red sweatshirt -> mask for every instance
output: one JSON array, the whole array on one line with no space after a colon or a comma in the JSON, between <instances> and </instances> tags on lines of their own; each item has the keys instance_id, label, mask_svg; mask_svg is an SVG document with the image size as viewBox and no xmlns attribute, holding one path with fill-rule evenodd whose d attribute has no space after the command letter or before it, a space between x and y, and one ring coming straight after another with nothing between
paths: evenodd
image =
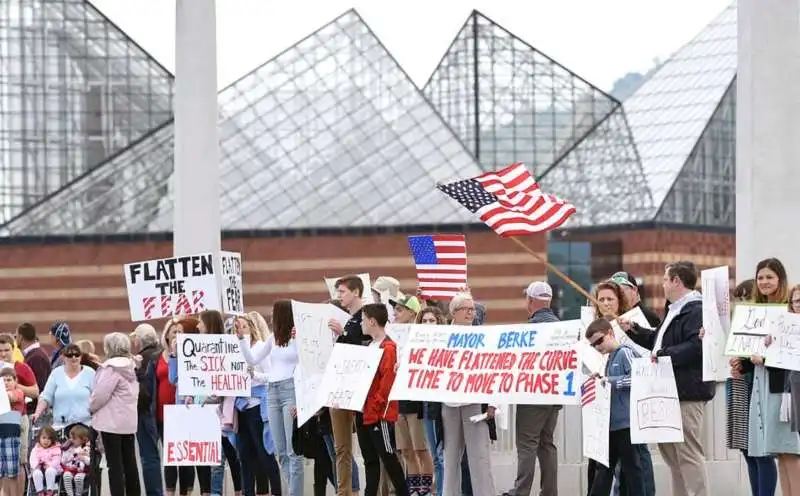
<instances>
[{"instance_id":1,"label":"red sweatshirt","mask_svg":"<svg viewBox=\"0 0 800 496\"><path fill-rule=\"evenodd\" d=\"M395 366L397 362L397 344L386 335L380 346L384 351L377 370L372 382L363 410L363 425L377 424L382 419L391 422L396 422L398 415L398 401L389 401L389 395L396 377Z\"/></svg>"}]
</instances>

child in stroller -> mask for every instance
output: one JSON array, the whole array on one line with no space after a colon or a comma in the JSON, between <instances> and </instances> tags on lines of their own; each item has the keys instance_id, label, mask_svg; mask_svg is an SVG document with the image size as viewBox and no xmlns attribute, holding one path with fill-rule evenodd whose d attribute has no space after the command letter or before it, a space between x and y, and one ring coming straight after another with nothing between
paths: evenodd
<instances>
[{"instance_id":1,"label":"child in stroller","mask_svg":"<svg viewBox=\"0 0 800 496\"><path fill-rule=\"evenodd\" d=\"M101 490L100 486L101 462L102 455L99 437L95 431L83 423L75 423L65 427L61 426L48 427L33 425L31 430L34 438L38 438L40 432L46 429L52 429L55 434L55 442L59 449L59 470L60 488L53 495L69 495L82 496L88 494L99 496ZM64 454L69 450L72 445L71 433L75 427L80 428L76 433L85 433L88 437L88 444L81 444L81 437L78 438L78 446L88 447L89 455L89 462L85 463L86 458L80 455L83 465L83 469L80 463L75 465L77 471L71 475L73 493L67 492L67 485L63 473ZM34 480L28 480L28 489L25 494L29 496L38 496L34 488ZM76 477L78 473L82 474L80 478L83 484L83 488L76 484ZM74 458L71 454L67 456L66 464L70 466ZM33 477L32 470L36 467L30 466L28 470L30 476Z\"/></svg>"},{"instance_id":2,"label":"child in stroller","mask_svg":"<svg viewBox=\"0 0 800 496\"><path fill-rule=\"evenodd\" d=\"M90 434L89 430L86 426L78 424L71 427L69 434L69 438L62 447L63 451L62 457L63 481L64 490L68 496L79 496L83 494L86 479L91 462L91 452Z\"/></svg>"},{"instance_id":3,"label":"child in stroller","mask_svg":"<svg viewBox=\"0 0 800 496\"><path fill-rule=\"evenodd\" d=\"M58 438L54 429L48 426L42 429L39 433L36 439L36 443L31 452L30 457L30 462L31 476L37 496L52 496L58 493L58 483L57 478L62 470L61 465L62 451L61 447L58 443Z\"/></svg>"}]
</instances>

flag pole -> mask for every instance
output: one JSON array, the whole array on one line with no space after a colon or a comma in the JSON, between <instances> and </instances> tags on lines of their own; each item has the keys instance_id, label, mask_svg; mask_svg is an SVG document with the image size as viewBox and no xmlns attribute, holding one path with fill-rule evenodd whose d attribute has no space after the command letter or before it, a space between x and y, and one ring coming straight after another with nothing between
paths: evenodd
<instances>
[{"instance_id":1,"label":"flag pole","mask_svg":"<svg viewBox=\"0 0 800 496\"><path fill-rule=\"evenodd\" d=\"M544 258L515 237L510 237L509 239L516 243L520 247L542 263L550 270L591 302L599 306L599 302L588 292L559 269L550 263Z\"/></svg>"}]
</instances>

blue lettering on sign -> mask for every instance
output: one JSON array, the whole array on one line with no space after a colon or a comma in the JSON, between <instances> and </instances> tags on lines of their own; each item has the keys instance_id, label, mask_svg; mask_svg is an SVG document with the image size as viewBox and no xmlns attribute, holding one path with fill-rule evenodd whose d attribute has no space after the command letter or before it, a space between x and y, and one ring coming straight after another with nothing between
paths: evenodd
<instances>
[{"instance_id":1,"label":"blue lettering on sign","mask_svg":"<svg viewBox=\"0 0 800 496\"><path fill-rule=\"evenodd\" d=\"M567 382L567 387L563 394L563 395L568 396L575 396L575 390L573 389L574 383L574 371L570 371L566 376Z\"/></svg>"},{"instance_id":2,"label":"blue lettering on sign","mask_svg":"<svg viewBox=\"0 0 800 496\"><path fill-rule=\"evenodd\" d=\"M500 336L498 344L498 349L511 348L531 348L535 346L535 337L538 331L532 330L527 331L509 331L503 332Z\"/></svg>"},{"instance_id":3,"label":"blue lettering on sign","mask_svg":"<svg viewBox=\"0 0 800 496\"><path fill-rule=\"evenodd\" d=\"M481 333L467 332L469 333L452 333L449 338L447 347L450 348L473 348L472 349L485 347L485 334Z\"/></svg>"}]
</instances>

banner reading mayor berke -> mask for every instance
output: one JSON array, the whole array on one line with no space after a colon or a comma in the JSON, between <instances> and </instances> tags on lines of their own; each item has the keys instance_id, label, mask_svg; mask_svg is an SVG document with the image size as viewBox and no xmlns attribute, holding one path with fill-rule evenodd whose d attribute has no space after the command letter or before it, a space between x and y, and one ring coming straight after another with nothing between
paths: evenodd
<instances>
[{"instance_id":1,"label":"banner reading mayor berke","mask_svg":"<svg viewBox=\"0 0 800 496\"><path fill-rule=\"evenodd\" d=\"M579 399L579 370L578 343L583 327L579 320L553 323L482 326L454 326L412 325L400 359L396 378L390 397L399 400L431 401L449 403L556 404L577 404Z\"/></svg>"}]
</instances>

